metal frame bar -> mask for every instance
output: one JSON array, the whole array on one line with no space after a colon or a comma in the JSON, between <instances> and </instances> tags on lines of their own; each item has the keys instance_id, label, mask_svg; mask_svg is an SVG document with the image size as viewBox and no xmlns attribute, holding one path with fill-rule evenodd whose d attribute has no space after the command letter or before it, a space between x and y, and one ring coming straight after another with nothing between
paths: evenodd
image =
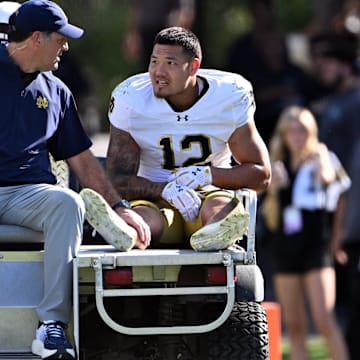
<instances>
[{"instance_id":1,"label":"metal frame bar","mask_svg":"<svg viewBox=\"0 0 360 360\"><path fill-rule=\"evenodd\" d=\"M215 252L195 252L191 250L132 250L128 252L118 252L111 246L82 246L78 256L73 262L74 266L74 336L76 348L79 352L80 347L79 342L79 286L78 282L79 268L84 267L94 268L95 274L95 292L96 304L99 314L106 324L114 330L127 335L170 334L201 333L208 332L222 325L228 318L232 310L235 299L234 268L236 264L256 264L255 243L256 212L257 206L257 195L255 191L247 189L242 189L236 192L237 196L243 200L245 209L250 213L249 227L247 237L247 250L226 250ZM136 328L124 326L117 323L110 317L105 308L103 299L107 297L138 296L149 296L162 295L166 296L177 295L192 295L194 294L227 294L227 301L224 310L218 318L208 324L188 326L154 327L142 327ZM103 270L124 266L189 265L205 265L207 264L221 264L226 266L227 280L226 286L161 288L131 289L114 289L108 290L103 288Z\"/></svg>"}]
</instances>

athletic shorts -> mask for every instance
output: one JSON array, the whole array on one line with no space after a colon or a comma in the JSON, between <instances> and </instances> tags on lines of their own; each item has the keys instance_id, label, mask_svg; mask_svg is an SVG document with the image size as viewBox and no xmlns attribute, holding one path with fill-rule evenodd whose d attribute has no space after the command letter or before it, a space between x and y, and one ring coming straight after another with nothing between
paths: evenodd
<instances>
[{"instance_id":1,"label":"athletic shorts","mask_svg":"<svg viewBox=\"0 0 360 360\"><path fill-rule=\"evenodd\" d=\"M155 242L152 242L150 247L161 248L168 248L189 247L189 240L191 235L196 231L202 227L202 222L199 215L193 222L186 222L178 211L165 200L161 200L156 202L152 202L145 200L134 200L130 202L133 208L140 205L150 207L156 210L163 217L165 225L163 234L159 240ZM234 192L230 190L214 190L212 191L203 191L199 192L202 200L202 206L207 201L215 197L223 197L234 198Z\"/></svg>"}]
</instances>

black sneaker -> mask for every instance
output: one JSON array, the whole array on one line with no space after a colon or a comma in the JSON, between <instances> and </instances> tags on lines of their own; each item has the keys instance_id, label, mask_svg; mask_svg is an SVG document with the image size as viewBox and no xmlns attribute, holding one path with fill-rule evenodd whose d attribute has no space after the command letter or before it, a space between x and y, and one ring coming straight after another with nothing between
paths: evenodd
<instances>
[{"instance_id":1,"label":"black sneaker","mask_svg":"<svg viewBox=\"0 0 360 360\"><path fill-rule=\"evenodd\" d=\"M75 351L73 347L69 341L66 337L65 331L66 327L64 323L57 321L48 321L40 323L36 331L36 337L32 343L32 352L37 355L38 355L43 359L57 359L70 360L75 359Z\"/></svg>"}]
</instances>

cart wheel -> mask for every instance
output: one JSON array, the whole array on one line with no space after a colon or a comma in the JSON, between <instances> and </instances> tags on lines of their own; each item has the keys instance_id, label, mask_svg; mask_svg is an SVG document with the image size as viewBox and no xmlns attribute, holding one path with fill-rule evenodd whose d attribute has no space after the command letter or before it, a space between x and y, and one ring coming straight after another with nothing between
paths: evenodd
<instances>
[{"instance_id":1,"label":"cart wheel","mask_svg":"<svg viewBox=\"0 0 360 360\"><path fill-rule=\"evenodd\" d=\"M222 326L208 334L208 360L264 360L269 359L269 344L267 318L265 310L259 303L253 302L236 302L229 318Z\"/></svg>"}]
</instances>

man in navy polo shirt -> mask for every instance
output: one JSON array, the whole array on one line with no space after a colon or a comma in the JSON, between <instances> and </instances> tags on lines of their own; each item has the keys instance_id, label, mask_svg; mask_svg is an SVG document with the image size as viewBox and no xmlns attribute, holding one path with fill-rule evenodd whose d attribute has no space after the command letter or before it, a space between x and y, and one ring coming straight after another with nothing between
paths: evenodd
<instances>
[{"instance_id":1,"label":"man in navy polo shirt","mask_svg":"<svg viewBox=\"0 0 360 360\"><path fill-rule=\"evenodd\" d=\"M50 169L49 153L57 160L65 160L84 188L90 188L102 195L105 203L104 209L112 211L110 205L117 209L105 221L111 220L113 237L106 240L119 247L130 241L131 246L146 247L150 240L150 232L147 224L132 210L122 206L121 198L105 175L101 165L90 151L91 141L82 128L72 94L62 81L53 75L51 71L56 70L62 53L69 50L67 38L81 38L83 29L69 24L66 16L58 5L50 1L31 0L22 4L9 18L9 44L0 46L0 98L1 104L0 131L0 223L21 225L44 233L45 243L44 268L44 296L37 309L40 322L31 350L42 358L61 359L75 359L75 352L65 333L66 325L69 321L71 312L72 260L76 255L81 242L85 208L84 203L80 195L69 189L55 186L56 180Z\"/></svg>"}]
</instances>

